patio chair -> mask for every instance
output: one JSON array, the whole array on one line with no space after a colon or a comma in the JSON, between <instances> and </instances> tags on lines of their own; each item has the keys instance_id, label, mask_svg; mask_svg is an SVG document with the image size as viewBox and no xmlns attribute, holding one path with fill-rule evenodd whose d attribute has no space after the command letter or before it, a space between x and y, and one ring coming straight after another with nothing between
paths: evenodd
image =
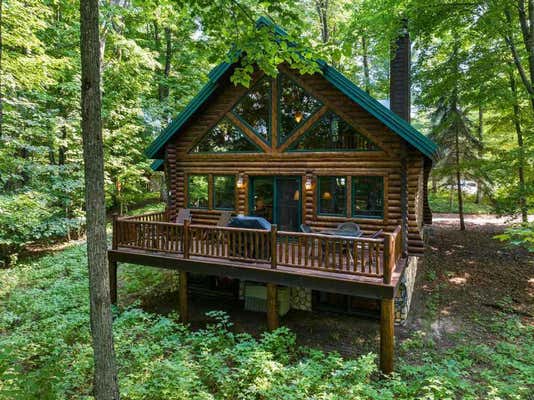
<instances>
[{"instance_id":1,"label":"patio chair","mask_svg":"<svg viewBox=\"0 0 534 400\"><path fill-rule=\"evenodd\" d=\"M218 227L226 227L230 221L232 217L232 212L230 211L222 211L218 221L217 224Z\"/></svg>"},{"instance_id":2,"label":"patio chair","mask_svg":"<svg viewBox=\"0 0 534 400\"><path fill-rule=\"evenodd\" d=\"M370 236L370 238L374 239L378 238L382 235L383 231L383 229L381 229L377 231Z\"/></svg>"},{"instance_id":3,"label":"patio chair","mask_svg":"<svg viewBox=\"0 0 534 400\"><path fill-rule=\"evenodd\" d=\"M304 233L313 233L312 230L312 229L309 225L305 224L301 224L300 227L301 231Z\"/></svg>"},{"instance_id":4,"label":"patio chair","mask_svg":"<svg viewBox=\"0 0 534 400\"><path fill-rule=\"evenodd\" d=\"M187 208L180 208L177 217L176 215L175 223L181 224L185 224L184 223L186 220L191 221L191 210Z\"/></svg>"}]
</instances>

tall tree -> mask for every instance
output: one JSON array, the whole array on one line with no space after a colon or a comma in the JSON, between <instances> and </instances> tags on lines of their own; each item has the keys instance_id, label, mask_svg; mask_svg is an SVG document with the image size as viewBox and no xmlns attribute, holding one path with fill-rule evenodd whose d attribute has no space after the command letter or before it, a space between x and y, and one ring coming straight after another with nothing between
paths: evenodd
<instances>
[{"instance_id":1,"label":"tall tree","mask_svg":"<svg viewBox=\"0 0 534 400\"><path fill-rule=\"evenodd\" d=\"M3 45L2 36L2 28L3 26L2 21L3 1L0 1L0 138L2 138L3 126L3 90L2 85L3 87L2 70L2 50L3 52L2 43Z\"/></svg>"},{"instance_id":2,"label":"tall tree","mask_svg":"<svg viewBox=\"0 0 534 400\"><path fill-rule=\"evenodd\" d=\"M81 100L83 151L84 164L87 231L87 252L89 272L90 315L94 357L94 395L97 400L119 399L116 362L113 341L108 265L107 257L106 221L104 182L104 163L101 112L100 66L99 9L98 0L85 0L80 2L81 72Z\"/></svg>"},{"instance_id":3,"label":"tall tree","mask_svg":"<svg viewBox=\"0 0 534 400\"><path fill-rule=\"evenodd\" d=\"M517 0L514 2L507 1L503 2L504 6L505 25L504 34L516 67L522 82L529 96L533 112L534 112L534 0ZM525 68L521 52L517 47L514 36L519 36L523 44L527 60ZM517 11L517 20L514 20L511 9L513 6ZM517 30L514 25L518 19L520 28L518 35L514 35Z\"/></svg>"},{"instance_id":4,"label":"tall tree","mask_svg":"<svg viewBox=\"0 0 534 400\"><path fill-rule=\"evenodd\" d=\"M518 159L518 165L517 169L519 184L519 206L523 223L528 222L528 210L525 186L525 154L523 134L521 124L520 109L518 101L516 78L511 70L509 73L510 86L513 102L513 120L516 133L519 156Z\"/></svg>"}]
</instances>

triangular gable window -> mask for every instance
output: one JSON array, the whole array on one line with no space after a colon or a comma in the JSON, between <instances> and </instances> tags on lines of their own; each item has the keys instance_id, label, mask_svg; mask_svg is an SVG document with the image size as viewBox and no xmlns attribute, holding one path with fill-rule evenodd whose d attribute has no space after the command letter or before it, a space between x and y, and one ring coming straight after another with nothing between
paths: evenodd
<instances>
[{"instance_id":1,"label":"triangular gable window","mask_svg":"<svg viewBox=\"0 0 534 400\"><path fill-rule=\"evenodd\" d=\"M260 149L247 138L245 134L230 122L227 118L223 118L220 122L207 132L202 138L190 151L190 153L227 153L238 152L257 153L261 152Z\"/></svg>"},{"instance_id":2,"label":"triangular gable window","mask_svg":"<svg viewBox=\"0 0 534 400\"><path fill-rule=\"evenodd\" d=\"M280 73L279 78L279 144L284 143L291 134L309 118L313 114L322 106L321 102L309 94L286 75Z\"/></svg>"},{"instance_id":3,"label":"triangular gable window","mask_svg":"<svg viewBox=\"0 0 534 400\"><path fill-rule=\"evenodd\" d=\"M258 136L267 143L270 143L270 115L271 93L271 83L270 79L264 78L257 83L253 88L246 93L233 109L233 113L250 127L256 134Z\"/></svg>"},{"instance_id":4,"label":"triangular gable window","mask_svg":"<svg viewBox=\"0 0 534 400\"><path fill-rule=\"evenodd\" d=\"M316 152L321 151L376 151L380 150L375 144L334 113L330 111L316 123L294 144L290 147L290 151L312 151Z\"/></svg>"}]
</instances>

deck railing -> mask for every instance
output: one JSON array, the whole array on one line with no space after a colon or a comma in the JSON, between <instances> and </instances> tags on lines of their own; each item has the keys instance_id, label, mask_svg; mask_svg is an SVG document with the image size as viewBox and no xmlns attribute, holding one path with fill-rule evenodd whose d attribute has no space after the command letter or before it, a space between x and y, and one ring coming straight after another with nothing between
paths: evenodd
<instances>
[{"instance_id":1,"label":"deck railing","mask_svg":"<svg viewBox=\"0 0 534 400\"><path fill-rule=\"evenodd\" d=\"M240 262L261 263L275 270L280 267L354 275L383 279L384 283L390 284L393 271L402 254L400 227L396 228L393 233L386 233L380 238L351 238L309 233L278 231L276 225L272 225L272 230L246 229L205 225L194 225L187 221L183 224L164 222L166 213L151 213L139 216L115 218L113 224L113 248L127 248L177 254L185 258L201 258L235 260Z\"/></svg>"}]
</instances>

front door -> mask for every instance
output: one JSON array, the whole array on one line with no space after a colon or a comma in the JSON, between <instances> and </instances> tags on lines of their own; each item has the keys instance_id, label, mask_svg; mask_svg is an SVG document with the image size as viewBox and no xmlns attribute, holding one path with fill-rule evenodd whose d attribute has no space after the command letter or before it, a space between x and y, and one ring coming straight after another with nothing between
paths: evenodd
<instances>
[{"instance_id":1,"label":"front door","mask_svg":"<svg viewBox=\"0 0 534 400\"><path fill-rule=\"evenodd\" d=\"M251 215L260 216L265 218L270 222L278 225L278 230L289 231L298 231L300 226L301 194L301 186L300 177L291 177L256 176L251 178L251 182L250 203L249 207Z\"/></svg>"}]
</instances>

